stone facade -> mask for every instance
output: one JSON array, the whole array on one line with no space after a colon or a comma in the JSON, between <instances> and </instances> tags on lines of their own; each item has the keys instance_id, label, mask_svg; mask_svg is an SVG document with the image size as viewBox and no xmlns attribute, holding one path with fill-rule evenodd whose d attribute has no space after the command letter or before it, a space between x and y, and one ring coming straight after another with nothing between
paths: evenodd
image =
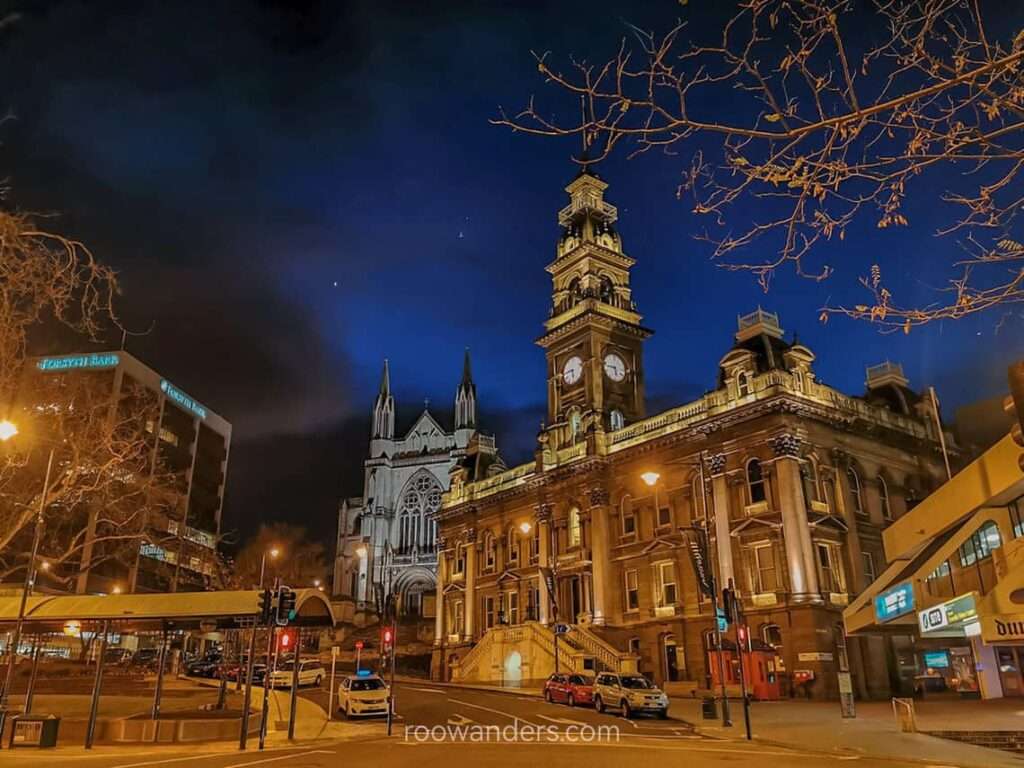
<instances>
[{"instance_id":1,"label":"stone facade","mask_svg":"<svg viewBox=\"0 0 1024 768\"><path fill-rule=\"evenodd\" d=\"M579 626L580 637L616 649L656 681L707 687L712 607L698 587L683 528L702 528L708 537L713 570L721 586L734 582L752 635L771 646L783 692L822 698L837 695L837 661L845 652L860 697L886 696L890 689L889 653L884 639L843 639L842 608L885 567L880 531L945 477L936 423L930 402L910 390L899 366L887 364L869 370L867 393L852 398L816 381L813 351L785 337L776 315L760 310L740 318L732 347L721 359L716 388L697 401L645 417L641 342L648 336L629 291L630 260L614 227L617 211L603 200L604 183L585 172L567 188L571 204L559 215L563 231L553 265L552 315L539 342L548 358L549 416L534 461L485 478L458 468L438 516L440 534L434 677L467 676L461 664L487 634L520 624ZM791 683L796 670L813 672L813 681L797 690Z\"/></svg>"}]
</instances>

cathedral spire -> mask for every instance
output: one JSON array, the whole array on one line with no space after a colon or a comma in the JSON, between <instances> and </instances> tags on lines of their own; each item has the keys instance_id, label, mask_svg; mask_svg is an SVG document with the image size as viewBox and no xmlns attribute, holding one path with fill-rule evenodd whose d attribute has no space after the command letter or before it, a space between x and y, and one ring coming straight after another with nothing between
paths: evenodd
<instances>
[{"instance_id":1,"label":"cathedral spire","mask_svg":"<svg viewBox=\"0 0 1024 768\"><path fill-rule=\"evenodd\" d=\"M380 387L374 406L371 439L394 439L394 426L395 404L390 388L389 362L385 358Z\"/></svg>"},{"instance_id":2,"label":"cathedral spire","mask_svg":"<svg viewBox=\"0 0 1024 768\"><path fill-rule=\"evenodd\" d=\"M464 361L462 378L456 392L455 405L455 429L472 429L476 427L476 389L472 377L471 368L470 353L467 346L464 355Z\"/></svg>"}]
</instances>

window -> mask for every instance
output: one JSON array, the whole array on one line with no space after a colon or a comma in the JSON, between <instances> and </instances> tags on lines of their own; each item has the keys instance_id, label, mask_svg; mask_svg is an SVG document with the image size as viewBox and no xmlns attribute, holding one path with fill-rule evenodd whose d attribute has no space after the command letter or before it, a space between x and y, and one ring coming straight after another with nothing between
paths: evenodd
<instances>
[{"instance_id":1,"label":"window","mask_svg":"<svg viewBox=\"0 0 1024 768\"><path fill-rule=\"evenodd\" d=\"M801 474L805 499L808 502L823 500L820 492L819 476L816 461L810 460L801 466Z\"/></svg>"},{"instance_id":2,"label":"window","mask_svg":"<svg viewBox=\"0 0 1024 768\"><path fill-rule=\"evenodd\" d=\"M463 574L465 571L465 545L460 543L456 548L455 564L454 569L454 574Z\"/></svg>"},{"instance_id":3,"label":"window","mask_svg":"<svg viewBox=\"0 0 1024 768\"><path fill-rule=\"evenodd\" d=\"M461 601L455 601L453 608L454 625L451 629L451 634L462 634L465 626L464 617L463 602Z\"/></svg>"},{"instance_id":4,"label":"window","mask_svg":"<svg viewBox=\"0 0 1024 768\"><path fill-rule=\"evenodd\" d=\"M671 509L666 500L660 500L656 516L657 526L660 528L670 526L672 521Z\"/></svg>"},{"instance_id":5,"label":"window","mask_svg":"<svg viewBox=\"0 0 1024 768\"><path fill-rule=\"evenodd\" d=\"M538 611L539 601L539 588L535 587L528 587L527 593L526 619L529 621L536 621L539 617Z\"/></svg>"},{"instance_id":6,"label":"window","mask_svg":"<svg viewBox=\"0 0 1024 768\"><path fill-rule=\"evenodd\" d=\"M868 586L875 581L877 575L876 572L873 553L862 551L864 574Z\"/></svg>"},{"instance_id":7,"label":"window","mask_svg":"<svg viewBox=\"0 0 1024 768\"><path fill-rule=\"evenodd\" d=\"M580 435L581 419L581 413L579 409L573 406L568 413L568 423L571 443L576 441Z\"/></svg>"},{"instance_id":8,"label":"window","mask_svg":"<svg viewBox=\"0 0 1024 768\"><path fill-rule=\"evenodd\" d=\"M535 523L533 526L533 533L529 540L528 553L530 563L533 564L537 563L539 559L540 529L539 523Z\"/></svg>"},{"instance_id":9,"label":"window","mask_svg":"<svg viewBox=\"0 0 1024 768\"><path fill-rule=\"evenodd\" d=\"M777 592L778 586L773 546L769 541L753 546L752 553L752 590L757 593Z\"/></svg>"},{"instance_id":10,"label":"window","mask_svg":"<svg viewBox=\"0 0 1024 768\"><path fill-rule=\"evenodd\" d=\"M820 586L822 591L836 593L845 593L845 582L836 547L830 543L817 542L815 546L817 550Z\"/></svg>"},{"instance_id":11,"label":"window","mask_svg":"<svg viewBox=\"0 0 1024 768\"><path fill-rule=\"evenodd\" d=\"M744 397L750 394L750 389L749 374L745 371L738 372L736 378L738 397Z\"/></svg>"},{"instance_id":12,"label":"window","mask_svg":"<svg viewBox=\"0 0 1024 768\"><path fill-rule=\"evenodd\" d=\"M706 518L706 509L707 505L701 476L698 474L694 476L692 483L692 514L693 520L702 520Z\"/></svg>"},{"instance_id":13,"label":"window","mask_svg":"<svg viewBox=\"0 0 1024 768\"><path fill-rule=\"evenodd\" d=\"M675 579L675 570L674 563L670 562L663 562L655 565L656 573L656 582L658 586L658 606L671 606L676 604L677 600L677 591Z\"/></svg>"},{"instance_id":14,"label":"window","mask_svg":"<svg viewBox=\"0 0 1024 768\"><path fill-rule=\"evenodd\" d=\"M627 612L639 610L638 571L634 569L629 569L624 572L625 588L625 609Z\"/></svg>"},{"instance_id":15,"label":"window","mask_svg":"<svg viewBox=\"0 0 1024 768\"><path fill-rule=\"evenodd\" d=\"M624 416L620 410L612 410L610 413L610 426L612 431L616 431L624 428L625 424Z\"/></svg>"},{"instance_id":16,"label":"window","mask_svg":"<svg viewBox=\"0 0 1024 768\"><path fill-rule=\"evenodd\" d=\"M581 545L581 528L580 513L578 508L574 507L570 509L568 517L568 547L577 547Z\"/></svg>"},{"instance_id":17,"label":"window","mask_svg":"<svg viewBox=\"0 0 1024 768\"><path fill-rule=\"evenodd\" d=\"M747 464L747 480L750 503L753 504L766 501L766 492L763 471L759 459L751 459Z\"/></svg>"},{"instance_id":18,"label":"window","mask_svg":"<svg viewBox=\"0 0 1024 768\"><path fill-rule=\"evenodd\" d=\"M941 562L927 578L927 580L932 580L948 576L950 575L950 565L948 560Z\"/></svg>"},{"instance_id":19,"label":"window","mask_svg":"<svg viewBox=\"0 0 1024 768\"><path fill-rule=\"evenodd\" d=\"M484 539L484 571L492 571L496 566L496 544L494 536L491 532L486 532Z\"/></svg>"},{"instance_id":20,"label":"window","mask_svg":"<svg viewBox=\"0 0 1024 768\"><path fill-rule=\"evenodd\" d=\"M513 527L508 530L507 535L506 548L507 546L506 554L507 560L509 564L517 564L519 560L519 553L518 540L516 529Z\"/></svg>"},{"instance_id":21,"label":"window","mask_svg":"<svg viewBox=\"0 0 1024 768\"><path fill-rule=\"evenodd\" d=\"M636 656L640 656L641 650L641 642L639 637L631 637L628 642L628 650L631 655Z\"/></svg>"},{"instance_id":22,"label":"window","mask_svg":"<svg viewBox=\"0 0 1024 768\"><path fill-rule=\"evenodd\" d=\"M1024 497L1011 501L1008 506L1009 508L1013 534L1014 538L1018 538L1024 535L1024 520L1021 519L1024 514Z\"/></svg>"},{"instance_id":23,"label":"window","mask_svg":"<svg viewBox=\"0 0 1024 768\"><path fill-rule=\"evenodd\" d=\"M485 629L490 629L494 627L496 618L495 613L495 599L491 596L487 596L484 600Z\"/></svg>"},{"instance_id":24,"label":"window","mask_svg":"<svg viewBox=\"0 0 1024 768\"><path fill-rule=\"evenodd\" d=\"M959 549L959 558L961 566L966 567L971 565L990 556L993 551L1001 546L1001 537L997 524L992 521L988 521L978 528L971 536Z\"/></svg>"},{"instance_id":25,"label":"window","mask_svg":"<svg viewBox=\"0 0 1024 768\"><path fill-rule=\"evenodd\" d=\"M884 520L892 520L892 514L889 493L885 479L880 474L877 479L878 483L878 491L882 516Z\"/></svg>"},{"instance_id":26,"label":"window","mask_svg":"<svg viewBox=\"0 0 1024 768\"><path fill-rule=\"evenodd\" d=\"M631 496L625 495L620 502L620 512L622 531L623 536L632 536L636 534L636 519L632 504Z\"/></svg>"},{"instance_id":27,"label":"window","mask_svg":"<svg viewBox=\"0 0 1024 768\"><path fill-rule=\"evenodd\" d=\"M853 506L853 510L856 515L863 517L867 516L866 509L863 503L863 498L860 479L855 469L852 466L847 468L847 474Z\"/></svg>"},{"instance_id":28,"label":"window","mask_svg":"<svg viewBox=\"0 0 1024 768\"><path fill-rule=\"evenodd\" d=\"M508 592L506 596L506 603L507 607L506 618L506 623L514 625L519 624L519 596L518 592Z\"/></svg>"}]
</instances>

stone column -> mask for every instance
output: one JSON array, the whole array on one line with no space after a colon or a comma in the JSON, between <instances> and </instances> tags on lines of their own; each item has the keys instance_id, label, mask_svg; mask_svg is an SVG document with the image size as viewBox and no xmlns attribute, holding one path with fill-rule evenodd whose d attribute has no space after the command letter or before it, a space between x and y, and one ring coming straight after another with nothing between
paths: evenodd
<instances>
[{"instance_id":1,"label":"stone column","mask_svg":"<svg viewBox=\"0 0 1024 768\"><path fill-rule=\"evenodd\" d=\"M542 569L550 568L552 556L550 544L551 540L552 511L549 504L541 504L536 507L535 518L535 524L538 528L539 545L538 549L539 581L538 608L541 623L546 625L550 623L550 604L551 598L546 581L543 575Z\"/></svg>"},{"instance_id":2,"label":"stone column","mask_svg":"<svg viewBox=\"0 0 1024 768\"><path fill-rule=\"evenodd\" d=\"M831 453L835 469L834 486L834 497L837 508L834 512L848 525L845 539L847 559L848 591L853 595L859 594L867 585L865 581L862 550L859 533L859 522L854 510L848 476L850 457L844 450L836 449ZM876 563L876 571L880 574L884 569L885 563Z\"/></svg>"},{"instance_id":3,"label":"stone column","mask_svg":"<svg viewBox=\"0 0 1024 768\"><path fill-rule=\"evenodd\" d=\"M609 586L610 552L608 513L609 493L605 487L595 487L590 490L591 550L593 597L592 614L593 624L604 625L607 621L611 591Z\"/></svg>"},{"instance_id":4,"label":"stone column","mask_svg":"<svg viewBox=\"0 0 1024 768\"><path fill-rule=\"evenodd\" d=\"M446 543L444 539L439 539L437 547L437 580L435 606L435 646L440 647L443 643L445 635L444 602L444 587L447 576L447 564Z\"/></svg>"},{"instance_id":5,"label":"stone column","mask_svg":"<svg viewBox=\"0 0 1024 768\"><path fill-rule=\"evenodd\" d=\"M477 566L477 532L475 528L471 528L466 531L465 593L464 604L464 636L471 641L474 636L474 615L476 602L475 587L475 582Z\"/></svg>"},{"instance_id":6,"label":"stone column","mask_svg":"<svg viewBox=\"0 0 1024 768\"><path fill-rule=\"evenodd\" d=\"M723 453L709 456L709 465L712 482L712 488L715 536L718 564L718 585L720 589L728 586L730 579L734 579L734 572L730 530L730 513L727 480L725 473L726 457Z\"/></svg>"},{"instance_id":7,"label":"stone column","mask_svg":"<svg viewBox=\"0 0 1024 768\"><path fill-rule=\"evenodd\" d=\"M784 542L791 593L796 601L820 600L817 572L800 473L799 458L801 439L793 434L783 434L769 441L776 455L774 466L782 520Z\"/></svg>"}]
</instances>

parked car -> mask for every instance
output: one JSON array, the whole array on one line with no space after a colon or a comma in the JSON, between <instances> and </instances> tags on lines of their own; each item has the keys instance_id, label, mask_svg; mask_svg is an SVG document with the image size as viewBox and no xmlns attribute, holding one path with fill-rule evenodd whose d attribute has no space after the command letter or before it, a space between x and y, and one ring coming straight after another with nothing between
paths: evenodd
<instances>
[{"instance_id":1,"label":"parked car","mask_svg":"<svg viewBox=\"0 0 1024 768\"><path fill-rule=\"evenodd\" d=\"M390 691L383 679L376 675L357 675L345 676L341 681L338 691L338 709L343 712L347 718L357 715L387 714L390 698Z\"/></svg>"},{"instance_id":2,"label":"parked car","mask_svg":"<svg viewBox=\"0 0 1024 768\"><path fill-rule=\"evenodd\" d=\"M319 688L325 675L325 670L322 664L317 660L302 660L299 667L298 680L299 686L312 685ZM270 687L290 687L293 679L294 661L282 661L271 674Z\"/></svg>"},{"instance_id":3,"label":"parked car","mask_svg":"<svg viewBox=\"0 0 1024 768\"><path fill-rule=\"evenodd\" d=\"M120 665L130 663L133 657L132 651L124 648L116 647L111 648L107 648L105 653L104 660L105 664L115 664Z\"/></svg>"},{"instance_id":4,"label":"parked car","mask_svg":"<svg viewBox=\"0 0 1024 768\"><path fill-rule=\"evenodd\" d=\"M564 703L570 706L583 705L591 705L593 701L593 679L577 674L570 674L560 673L551 675L544 684L544 697L546 701L551 702Z\"/></svg>"},{"instance_id":5,"label":"parked car","mask_svg":"<svg viewBox=\"0 0 1024 768\"><path fill-rule=\"evenodd\" d=\"M144 648L136 651L132 657L131 661L131 665L149 668L157 666L159 656L159 650L155 648Z\"/></svg>"},{"instance_id":6,"label":"parked car","mask_svg":"<svg viewBox=\"0 0 1024 768\"><path fill-rule=\"evenodd\" d=\"M638 713L651 713L664 720L667 716L669 702L667 695L644 676L637 674L623 674L604 672L597 676L593 692L595 709L599 712L603 712L609 707L619 709L627 719Z\"/></svg>"},{"instance_id":7,"label":"parked car","mask_svg":"<svg viewBox=\"0 0 1024 768\"><path fill-rule=\"evenodd\" d=\"M217 654L189 661L185 666L186 674L193 676L209 678L213 678L218 676L218 671L222 662L221 656L218 654Z\"/></svg>"}]
</instances>

